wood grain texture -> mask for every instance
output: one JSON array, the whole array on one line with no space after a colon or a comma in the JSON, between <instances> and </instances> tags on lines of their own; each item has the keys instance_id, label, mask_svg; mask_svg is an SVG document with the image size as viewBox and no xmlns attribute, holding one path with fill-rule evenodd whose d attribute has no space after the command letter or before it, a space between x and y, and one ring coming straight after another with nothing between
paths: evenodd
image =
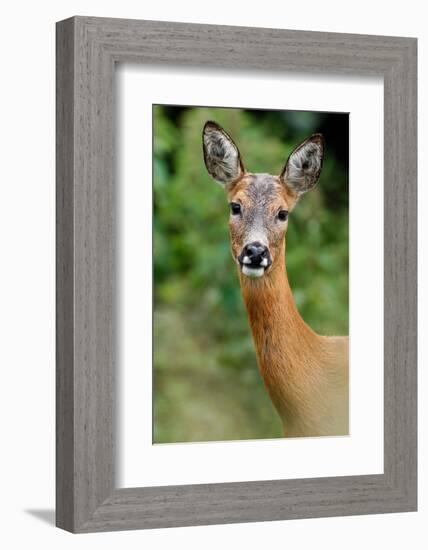
<instances>
[{"instance_id":1,"label":"wood grain texture","mask_svg":"<svg viewBox=\"0 0 428 550\"><path fill-rule=\"evenodd\" d=\"M73 106L74 84L74 24L68 24L62 26L56 37L57 72L56 77L57 108L56 113L56 288L56 464L56 515L57 525L69 530L73 528L74 520L74 491L73 483L74 461L73 453L74 445L73 428L74 406L74 357L73 342L74 326L73 303L74 287L73 274L74 256L73 233L73 213L74 191L73 181L74 139L74 111Z\"/></svg>"},{"instance_id":2,"label":"wood grain texture","mask_svg":"<svg viewBox=\"0 0 428 550\"><path fill-rule=\"evenodd\" d=\"M416 419L416 49L416 39L405 38L127 20L76 17L57 23L57 525L72 532L84 532L391 512L416 511L417 487ZM123 489L114 488L115 432L114 408L115 330L115 207L113 106L114 98L114 64L125 61L143 64L183 65L223 71L236 70L277 73L288 71L383 75L385 99L385 235L385 306L384 323L385 345L385 419L384 434L385 466L383 475Z\"/></svg>"}]
</instances>

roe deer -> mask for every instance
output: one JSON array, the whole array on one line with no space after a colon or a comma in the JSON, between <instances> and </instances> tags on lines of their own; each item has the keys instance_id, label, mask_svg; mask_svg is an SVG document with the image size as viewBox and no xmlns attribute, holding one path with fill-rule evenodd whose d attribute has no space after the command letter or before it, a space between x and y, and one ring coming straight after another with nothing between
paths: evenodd
<instances>
[{"instance_id":1,"label":"roe deer","mask_svg":"<svg viewBox=\"0 0 428 550\"><path fill-rule=\"evenodd\" d=\"M246 172L237 147L229 135L215 122L207 121L203 129L203 149L205 165L210 175L225 188L230 207L230 231L232 255L238 267L241 288L255 345L259 369L270 397L281 419L284 437L336 435L348 434L348 337L330 337L317 335L304 321L295 306L286 271L285 240L289 215L301 195L315 187L320 174L324 152L324 140L321 134L314 134L293 150L279 176Z\"/></svg>"}]
</instances>

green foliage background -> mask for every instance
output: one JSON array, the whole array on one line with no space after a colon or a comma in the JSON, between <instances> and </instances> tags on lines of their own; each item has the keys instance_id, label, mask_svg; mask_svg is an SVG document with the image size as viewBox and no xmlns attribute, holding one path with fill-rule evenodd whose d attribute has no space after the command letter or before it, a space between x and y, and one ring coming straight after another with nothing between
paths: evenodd
<instances>
[{"instance_id":1,"label":"green foliage background","mask_svg":"<svg viewBox=\"0 0 428 550\"><path fill-rule=\"evenodd\" d=\"M209 177L204 166L201 139L202 128L206 120L215 120L227 130L239 147L245 166L251 172L279 173L291 151L313 132L323 132L327 142L326 153L319 186L301 199L290 217L287 239L287 269L295 300L304 319L320 334L348 334L348 115L294 111L264 111L218 108L153 106L154 142L154 443L281 437L280 422L265 390L257 367L255 353L241 296L235 265L230 254L228 228L229 208L222 188Z\"/></svg>"}]
</instances>

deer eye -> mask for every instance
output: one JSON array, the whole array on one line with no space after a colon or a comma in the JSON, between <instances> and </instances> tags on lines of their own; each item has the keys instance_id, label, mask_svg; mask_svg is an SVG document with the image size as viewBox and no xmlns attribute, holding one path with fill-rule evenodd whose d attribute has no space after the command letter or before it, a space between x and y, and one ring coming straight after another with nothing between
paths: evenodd
<instances>
[{"instance_id":1,"label":"deer eye","mask_svg":"<svg viewBox=\"0 0 428 550\"><path fill-rule=\"evenodd\" d=\"M286 210L280 210L277 216L280 221L286 221L288 217L288 211Z\"/></svg>"},{"instance_id":2,"label":"deer eye","mask_svg":"<svg viewBox=\"0 0 428 550\"><path fill-rule=\"evenodd\" d=\"M241 206L239 203L231 202L230 205L231 212L233 215L237 215L241 213Z\"/></svg>"}]
</instances>

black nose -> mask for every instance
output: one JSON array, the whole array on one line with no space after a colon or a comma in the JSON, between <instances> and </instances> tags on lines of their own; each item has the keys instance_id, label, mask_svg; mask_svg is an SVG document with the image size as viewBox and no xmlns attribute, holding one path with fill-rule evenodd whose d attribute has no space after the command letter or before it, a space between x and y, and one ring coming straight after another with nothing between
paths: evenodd
<instances>
[{"instance_id":1,"label":"black nose","mask_svg":"<svg viewBox=\"0 0 428 550\"><path fill-rule=\"evenodd\" d=\"M270 264L269 257L269 252L267 247L258 242L252 242L254 243L247 244L244 248L241 255L242 263L255 266L260 266L264 260L268 260L266 266Z\"/></svg>"}]
</instances>

